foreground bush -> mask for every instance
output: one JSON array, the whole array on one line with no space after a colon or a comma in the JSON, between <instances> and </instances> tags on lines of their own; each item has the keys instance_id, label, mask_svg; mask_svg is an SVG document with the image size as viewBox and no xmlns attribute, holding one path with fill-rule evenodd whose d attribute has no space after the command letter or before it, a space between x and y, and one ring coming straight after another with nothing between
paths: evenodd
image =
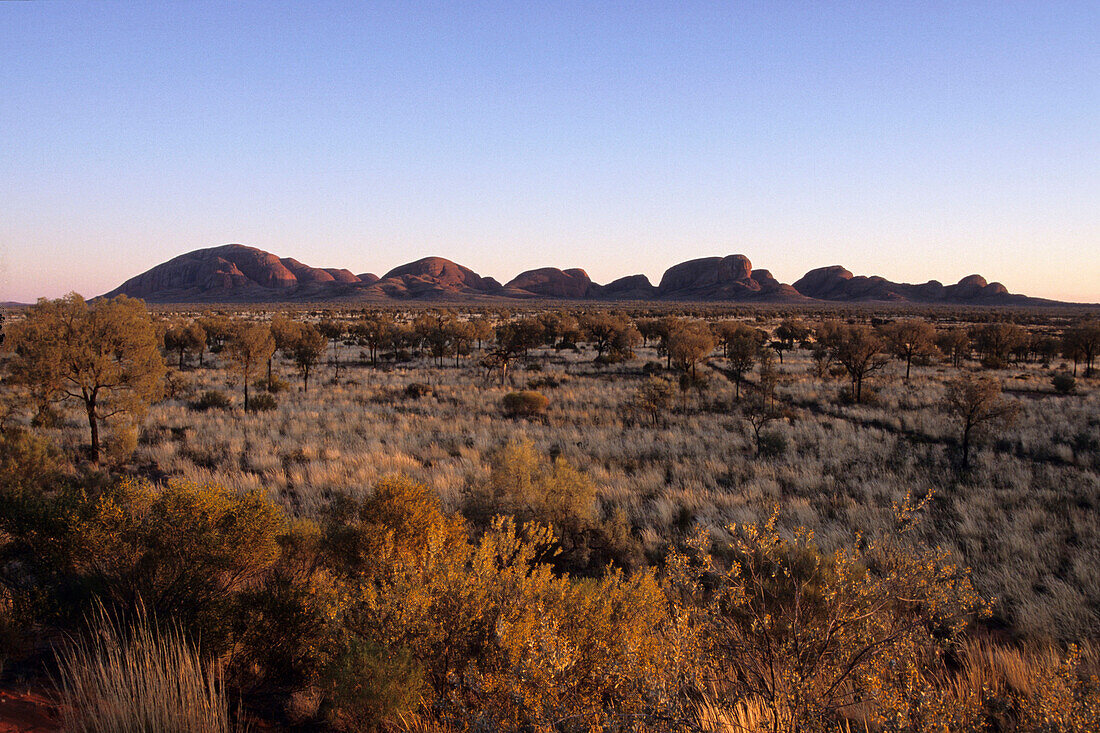
<instances>
[{"instance_id":1,"label":"foreground bush","mask_svg":"<svg viewBox=\"0 0 1100 733\"><path fill-rule=\"evenodd\" d=\"M945 553L894 542L870 542L858 537L853 545L831 553L821 552L809 531L799 530L790 538L779 535L774 514L766 524L731 527L731 541L718 549L715 565L702 539L693 558L674 553L670 561L672 583L686 597L697 599L698 624L705 642L704 652L719 698L734 704L743 700L759 700L767 710L770 730L827 730L859 706L866 718L895 730L923 730L921 703L933 690L923 671L940 667L951 645L985 604L973 589L966 571L955 566ZM913 510L907 504L899 509L899 521L906 523Z\"/></svg>"},{"instance_id":2,"label":"foreground bush","mask_svg":"<svg viewBox=\"0 0 1100 733\"><path fill-rule=\"evenodd\" d=\"M326 528L329 565L346 589L345 625L366 649L385 651L378 660L399 673L410 693L424 690L419 712L439 720L497 730L591 730L659 720L681 702L674 679L684 665L676 659L679 647L665 643L666 634L674 636L675 619L654 575L642 572L628 578L616 573L601 580L580 582L556 575L545 560L552 552L552 532L536 525L519 530L511 520L498 517L480 539L470 542L463 520L445 515L431 490L403 478L381 481L368 500L341 502ZM331 688L357 690L355 697L334 700L334 707L349 716L359 700L408 700L416 696L378 688L387 678L368 665L348 668L353 678ZM351 717L357 726L383 711L373 708Z\"/></svg>"},{"instance_id":3,"label":"foreground bush","mask_svg":"<svg viewBox=\"0 0 1100 733\"><path fill-rule=\"evenodd\" d=\"M58 654L60 708L64 730L73 733L142 733L149 730L164 733L228 733L231 729L227 699L221 676L212 661L204 660L178 629L161 631L145 617L126 629L115 623L101 610L94 615L89 638L73 644Z\"/></svg>"},{"instance_id":4,"label":"foreground bush","mask_svg":"<svg viewBox=\"0 0 1100 733\"><path fill-rule=\"evenodd\" d=\"M48 495L27 495L13 504L13 510L0 516L0 559L4 560L0 578L22 607L33 608L40 618L71 624L100 602L110 611L131 618L144 606L159 617L180 620L211 646L226 641L239 592L261 577L278 556L277 538L285 522L281 511L260 494L240 494L215 486L203 486L181 481L159 486L148 482L129 480L104 488L69 487Z\"/></svg>"}]
</instances>

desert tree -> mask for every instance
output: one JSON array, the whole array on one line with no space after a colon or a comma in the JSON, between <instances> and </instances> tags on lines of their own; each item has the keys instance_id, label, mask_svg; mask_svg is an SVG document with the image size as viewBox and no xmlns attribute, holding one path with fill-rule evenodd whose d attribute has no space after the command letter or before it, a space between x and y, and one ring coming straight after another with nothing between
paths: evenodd
<instances>
[{"instance_id":1,"label":"desert tree","mask_svg":"<svg viewBox=\"0 0 1100 733\"><path fill-rule=\"evenodd\" d=\"M381 311L367 314L356 326L355 334L368 349L372 365L376 365L378 354L392 345L395 337L396 326L393 313Z\"/></svg>"},{"instance_id":2,"label":"desert tree","mask_svg":"<svg viewBox=\"0 0 1100 733\"><path fill-rule=\"evenodd\" d=\"M614 314L604 311L585 314L579 319L579 327L585 337L596 349L598 361L621 361L633 355L632 347L641 341L641 336L627 317L620 314Z\"/></svg>"},{"instance_id":3,"label":"desert tree","mask_svg":"<svg viewBox=\"0 0 1100 733\"><path fill-rule=\"evenodd\" d=\"M667 343L667 350L672 363L694 379L697 374L697 364L708 356L714 349L716 344L714 336L705 322L692 320L681 322L669 332Z\"/></svg>"},{"instance_id":4,"label":"desert tree","mask_svg":"<svg viewBox=\"0 0 1100 733\"><path fill-rule=\"evenodd\" d=\"M935 336L935 328L922 319L903 319L886 325L882 328L882 333L890 350L895 357L906 362L905 381L910 380L911 366L914 358L930 357L936 353Z\"/></svg>"},{"instance_id":5,"label":"desert tree","mask_svg":"<svg viewBox=\"0 0 1100 733\"><path fill-rule=\"evenodd\" d=\"M292 346L297 338L302 325L299 321L293 320L278 312L270 319L270 328L275 347L267 361L267 374L268 390L272 389L274 385L273 372L274 354L278 352L289 358Z\"/></svg>"},{"instance_id":6,"label":"desert tree","mask_svg":"<svg viewBox=\"0 0 1100 733\"><path fill-rule=\"evenodd\" d=\"M473 328L473 337L477 343L477 349L479 353L482 350L484 342L493 338L494 331L492 322L485 315L480 315L473 318L469 321Z\"/></svg>"},{"instance_id":7,"label":"desert tree","mask_svg":"<svg viewBox=\"0 0 1100 733\"><path fill-rule=\"evenodd\" d=\"M671 406L673 401L675 392L673 384L667 380L656 376L648 376L635 392L630 401L631 408L637 412L647 414L655 427Z\"/></svg>"},{"instance_id":8,"label":"desert tree","mask_svg":"<svg viewBox=\"0 0 1100 733\"><path fill-rule=\"evenodd\" d=\"M250 383L259 368L272 357L276 347L269 324L255 324L239 323L232 337L226 342L226 348L231 359L235 364L243 380L244 396L244 410L249 410Z\"/></svg>"},{"instance_id":9,"label":"desert tree","mask_svg":"<svg viewBox=\"0 0 1100 733\"><path fill-rule=\"evenodd\" d=\"M460 357L469 355L473 344L476 339L476 328L473 323L467 320L455 320L450 325L450 337L453 347L452 348L455 360L455 366L458 367Z\"/></svg>"},{"instance_id":10,"label":"desert tree","mask_svg":"<svg viewBox=\"0 0 1100 733\"><path fill-rule=\"evenodd\" d=\"M535 318L522 318L515 320L501 322L495 329L496 345L496 352L502 354L508 354L511 360L520 356L526 357L529 350L538 346L543 340L543 325Z\"/></svg>"},{"instance_id":11,"label":"desert tree","mask_svg":"<svg viewBox=\"0 0 1100 733\"><path fill-rule=\"evenodd\" d=\"M1023 327L1012 323L990 323L971 328L971 340L980 355L983 366L992 367L999 367L1005 364L1014 350L1029 339L1028 333Z\"/></svg>"},{"instance_id":12,"label":"desert tree","mask_svg":"<svg viewBox=\"0 0 1100 733\"><path fill-rule=\"evenodd\" d=\"M332 346L332 359L334 370L334 379L339 380L340 364L340 342L347 336L348 330L348 325L342 321L330 318L326 318L317 325L317 329Z\"/></svg>"},{"instance_id":13,"label":"desert tree","mask_svg":"<svg viewBox=\"0 0 1100 733\"><path fill-rule=\"evenodd\" d=\"M996 426L1012 423L1019 411L1017 403L1004 399L1000 380L969 374L965 374L948 382L942 405L943 409L959 426L961 434L962 465L968 467L971 446L975 436Z\"/></svg>"},{"instance_id":14,"label":"desert tree","mask_svg":"<svg viewBox=\"0 0 1100 733\"><path fill-rule=\"evenodd\" d=\"M208 349L213 353L220 353L234 333L237 324L221 313L199 318L199 323L206 334L206 348L199 352L200 366L203 366L204 353Z\"/></svg>"},{"instance_id":15,"label":"desert tree","mask_svg":"<svg viewBox=\"0 0 1100 733\"><path fill-rule=\"evenodd\" d=\"M308 393L308 380L313 369L321 360L327 346L327 339L320 329L308 323L302 323L299 327L294 338L289 345L289 355L294 362L303 381L303 391Z\"/></svg>"},{"instance_id":16,"label":"desert tree","mask_svg":"<svg viewBox=\"0 0 1100 733\"><path fill-rule=\"evenodd\" d=\"M41 299L30 309L25 320L11 327L11 348L16 353L10 365L13 381L29 386L31 392L47 402L74 401L83 406L89 429L91 462L98 462L101 448L100 423L125 414L136 422L160 391L166 370L153 323L143 301L122 296L89 304L79 294L71 293L58 300Z\"/></svg>"},{"instance_id":17,"label":"desert tree","mask_svg":"<svg viewBox=\"0 0 1100 733\"><path fill-rule=\"evenodd\" d=\"M205 350L207 338L206 333L200 323L193 321L189 323L175 323L168 327L164 334L164 345L167 350L178 354L178 368L182 370L185 364L185 358L188 353L200 353Z\"/></svg>"},{"instance_id":18,"label":"desert tree","mask_svg":"<svg viewBox=\"0 0 1100 733\"><path fill-rule=\"evenodd\" d=\"M873 373L880 370L887 364L887 360L882 356L883 342L870 326L860 325L846 325L839 328L828 340L833 359L845 368L851 381L853 400L858 403L862 401L864 381Z\"/></svg>"},{"instance_id":19,"label":"desert tree","mask_svg":"<svg viewBox=\"0 0 1100 733\"><path fill-rule=\"evenodd\" d=\"M656 340L660 338L660 324L659 319L653 318L646 318L636 320L635 324L642 339L642 343L643 347L647 347L650 341Z\"/></svg>"},{"instance_id":20,"label":"desert tree","mask_svg":"<svg viewBox=\"0 0 1100 733\"><path fill-rule=\"evenodd\" d=\"M735 384L735 397L740 400L741 388L745 374L752 369L760 352L763 339L761 332L740 321L722 321L715 325L714 329L728 364L729 373Z\"/></svg>"},{"instance_id":21,"label":"desert tree","mask_svg":"<svg viewBox=\"0 0 1100 733\"><path fill-rule=\"evenodd\" d=\"M659 355L663 355L666 359L666 369L672 369L672 355L670 349L670 343L673 333L683 327L686 322L685 319L675 316L667 316L659 319L653 325L653 336L657 341L657 351Z\"/></svg>"},{"instance_id":22,"label":"desert tree","mask_svg":"<svg viewBox=\"0 0 1100 733\"><path fill-rule=\"evenodd\" d=\"M746 395L745 399L741 401L738 407L738 413L751 430L753 435L756 456L762 453L762 440L764 436L764 431L768 425L785 417L784 411L778 406L774 400L768 397L767 390L758 385L753 385Z\"/></svg>"},{"instance_id":23,"label":"desert tree","mask_svg":"<svg viewBox=\"0 0 1100 733\"><path fill-rule=\"evenodd\" d=\"M452 312L445 310L434 310L417 315L413 323L413 327L421 342L427 346L429 353L437 360L439 367L443 366L444 358L450 355L454 349L453 338L453 324L456 318Z\"/></svg>"},{"instance_id":24,"label":"desert tree","mask_svg":"<svg viewBox=\"0 0 1100 733\"><path fill-rule=\"evenodd\" d=\"M795 348L796 343L803 342L809 337L811 330L805 323L796 318L784 318L775 331L775 337L786 345L788 351Z\"/></svg>"},{"instance_id":25,"label":"desert tree","mask_svg":"<svg viewBox=\"0 0 1100 733\"><path fill-rule=\"evenodd\" d=\"M969 356L971 342L967 329L960 327L955 327L938 331L935 338L936 345L951 361L953 367L959 368L963 360Z\"/></svg>"},{"instance_id":26,"label":"desert tree","mask_svg":"<svg viewBox=\"0 0 1100 733\"><path fill-rule=\"evenodd\" d=\"M1100 321L1086 321L1067 329L1063 337L1063 349L1068 358L1072 358L1074 362L1074 375L1079 361L1085 364L1085 376L1091 376L1093 369L1093 363L1100 350Z\"/></svg>"}]
</instances>

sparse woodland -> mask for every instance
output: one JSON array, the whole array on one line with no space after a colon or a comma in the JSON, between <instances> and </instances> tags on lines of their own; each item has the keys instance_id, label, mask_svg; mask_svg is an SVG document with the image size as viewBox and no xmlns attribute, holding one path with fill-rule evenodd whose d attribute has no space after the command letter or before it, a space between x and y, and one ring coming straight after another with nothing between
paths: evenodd
<instances>
[{"instance_id":1,"label":"sparse woodland","mask_svg":"<svg viewBox=\"0 0 1100 733\"><path fill-rule=\"evenodd\" d=\"M90 303L72 296L7 314L0 352L0 674L43 685L57 698L68 730L242 730L255 725L304 730L703 731L1100 731L1100 322L1095 311L665 306L495 308L481 305L372 309L148 309L127 297Z\"/></svg>"}]
</instances>

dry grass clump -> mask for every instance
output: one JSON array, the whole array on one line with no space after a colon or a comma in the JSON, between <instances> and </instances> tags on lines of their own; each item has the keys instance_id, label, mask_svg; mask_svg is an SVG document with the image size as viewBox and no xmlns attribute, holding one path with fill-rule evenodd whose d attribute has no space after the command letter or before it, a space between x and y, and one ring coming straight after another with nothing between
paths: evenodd
<instances>
[{"instance_id":1,"label":"dry grass clump","mask_svg":"<svg viewBox=\"0 0 1100 733\"><path fill-rule=\"evenodd\" d=\"M59 700L64 730L75 733L227 733L232 730L223 680L217 666L203 657L178 629L160 629L150 619L143 617L125 628L100 609L92 618L90 637L77 641L59 653Z\"/></svg>"}]
</instances>

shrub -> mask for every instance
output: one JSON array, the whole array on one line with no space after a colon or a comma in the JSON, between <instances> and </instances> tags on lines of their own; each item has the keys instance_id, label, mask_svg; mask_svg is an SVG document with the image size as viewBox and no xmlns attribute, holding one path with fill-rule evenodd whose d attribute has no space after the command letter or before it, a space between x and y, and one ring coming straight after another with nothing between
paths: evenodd
<instances>
[{"instance_id":1,"label":"shrub","mask_svg":"<svg viewBox=\"0 0 1100 733\"><path fill-rule=\"evenodd\" d=\"M232 403L231 398L223 392L216 390L207 390L202 393L198 399L191 404L192 409L199 411L206 411L212 409L226 409L230 407Z\"/></svg>"},{"instance_id":2,"label":"shrub","mask_svg":"<svg viewBox=\"0 0 1100 733\"><path fill-rule=\"evenodd\" d=\"M643 375L650 376L661 374L664 370L664 366L658 361L648 361L642 368Z\"/></svg>"},{"instance_id":3,"label":"shrub","mask_svg":"<svg viewBox=\"0 0 1100 733\"><path fill-rule=\"evenodd\" d=\"M273 394L278 394L286 391L290 389L290 383L281 379L276 375L272 375L270 379L266 377L257 380L254 384L257 390L264 391Z\"/></svg>"},{"instance_id":4,"label":"shrub","mask_svg":"<svg viewBox=\"0 0 1100 733\"><path fill-rule=\"evenodd\" d=\"M610 574L605 579L579 582L556 576L544 561L553 543L548 528L533 525L519 531L512 520L497 516L479 539L472 540L462 520L445 515L432 490L401 477L382 481L366 500L343 499L334 507L326 532L332 571L346 584L347 624L358 640L338 677L351 685L352 694L339 706L339 686L334 691L335 719L348 715L358 725L367 715L375 726L391 722L418 689L422 692L419 713L455 723L455 729L510 730L598 730L656 722L669 705L667 681L683 657L675 644L663 643L674 622L667 612L668 605L652 573ZM572 720L568 727L555 727L554 722Z\"/></svg>"},{"instance_id":5,"label":"shrub","mask_svg":"<svg viewBox=\"0 0 1100 733\"><path fill-rule=\"evenodd\" d=\"M531 417L544 415L550 400L544 395L536 391L520 391L506 394L502 402L505 414L510 417Z\"/></svg>"},{"instance_id":6,"label":"shrub","mask_svg":"<svg viewBox=\"0 0 1100 733\"><path fill-rule=\"evenodd\" d=\"M52 487L60 476L60 454L51 442L20 428L0 429L0 510L9 510L8 502L19 498L26 492L42 492ZM6 511L0 511L0 515L5 515Z\"/></svg>"},{"instance_id":7,"label":"shrub","mask_svg":"<svg viewBox=\"0 0 1100 733\"><path fill-rule=\"evenodd\" d=\"M212 662L203 659L178 629L162 632L146 618L141 618L130 628L122 628L101 610L93 616L91 638L76 643L58 654L60 707L64 730L76 733L117 733L127 731L162 731L166 733L226 733L230 732L229 709L221 676Z\"/></svg>"},{"instance_id":8,"label":"shrub","mask_svg":"<svg viewBox=\"0 0 1100 733\"><path fill-rule=\"evenodd\" d=\"M72 622L99 602L113 613L133 615L144 606L158 617L178 620L214 649L225 641L232 625L238 594L259 578L279 556L277 538L285 523L281 510L259 492L243 494L223 488L178 481L161 487L145 481L125 480L98 490L81 487L66 488L53 495L27 497L10 516L0 517L0 527L13 541L6 558L24 569L10 587L15 595L63 624Z\"/></svg>"},{"instance_id":9,"label":"shrub","mask_svg":"<svg viewBox=\"0 0 1100 733\"><path fill-rule=\"evenodd\" d=\"M696 560L674 553L669 561L673 588L698 598L706 587L701 623L714 689L729 702L761 699L776 730L830 730L854 700L860 700L874 723L904 722L918 685L925 684L921 666L946 653L975 614L989 608L945 551L922 548L895 536L876 541L863 537L835 552L822 552L810 531L800 528L789 538L776 529L777 513L764 524L729 527L731 540L720 553L729 560L720 567L710 565L705 536L695 538ZM907 499L894 515L903 533L915 509ZM915 730L910 725L883 725L882 730Z\"/></svg>"},{"instance_id":10,"label":"shrub","mask_svg":"<svg viewBox=\"0 0 1100 733\"><path fill-rule=\"evenodd\" d=\"M761 435L758 447L758 454L765 457L777 457L786 453L788 448L788 443L787 439L782 433L770 432Z\"/></svg>"},{"instance_id":11,"label":"shrub","mask_svg":"<svg viewBox=\"0 0 1100 733\"><path fill-rule=\"evenodd\" d=\"M249 408L249 412L264 412L271 411L277 408L278 402L275 396L269 393L262 393L255 396L250 399Z\"/></svg>"},{"instance_id":12,"label":"shrub","mask_svg":"<svg viewBox=\"0 0 1100 733\"><path fill-rule=\"evenodd\" d=\"M1059 373L1052 376L1051 383L1054 389L1060 394L1072 394L1076 389L1076 380L1072 375L1065 373Z\"/></svg>"},{"instance_id":13,"label":"shrub","mask_svg":"<svg viewBox=\"0 0 1100 733\"><path fill-rule=\"evenodd\" d=\"M425 383L413 382L408 385L405 389L405 395L410 398L417 399L427 395L432 392L431 386Z\"/></svg>"},{"instance_id":14,"label":"shrub","mask_svg":"<svg viewBox=\"0 0 1100 733\"><path fill-rule=\"evenodd\" d=\"M489 479L486 483L471 490L468 507L487 524L490 517L497 514L513 515L521 522L534 520L559 526L591 521L595 517L596 494L595 485L588 475L575 469L561 457L551 459L540 452L527 440L510 442L492 455Z\"/></svg>"}]
</instances>

